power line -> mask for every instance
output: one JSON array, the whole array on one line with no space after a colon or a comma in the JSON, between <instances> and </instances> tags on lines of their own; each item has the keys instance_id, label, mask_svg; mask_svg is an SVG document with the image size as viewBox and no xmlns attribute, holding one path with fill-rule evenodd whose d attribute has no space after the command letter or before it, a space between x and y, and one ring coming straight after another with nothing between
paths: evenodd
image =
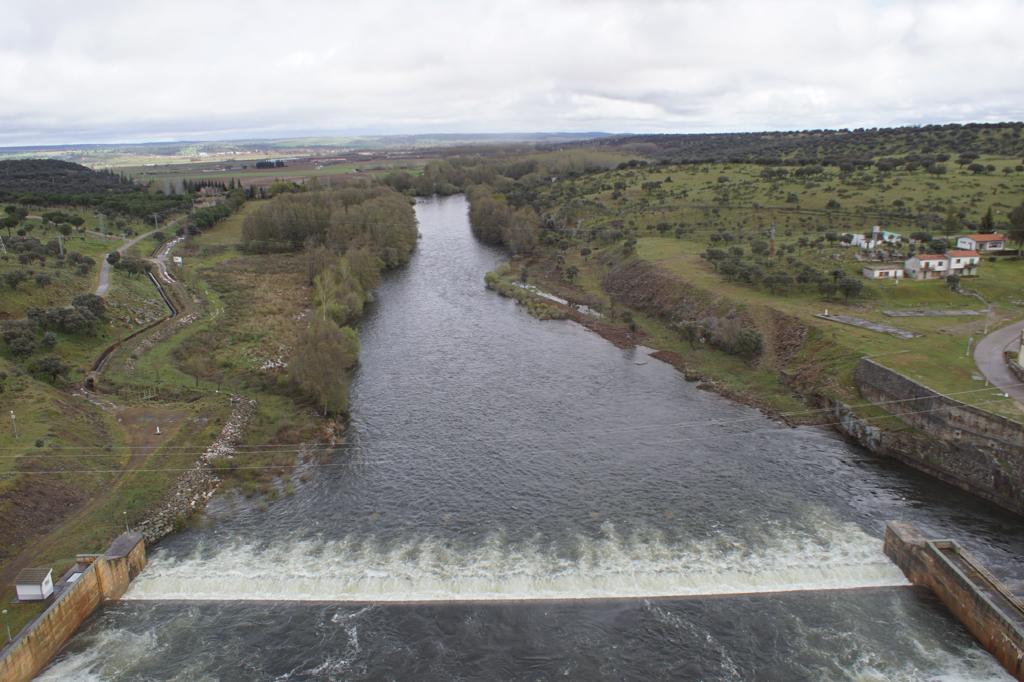
<instances>
[{"instance_id":1,"label":"power line","mask_svg":"<svg viewBox=\"0 0 1024 682\"><path fill-rule=\"evenodd\" d=\"M759 414L733 419L692 421L630 425L605 429L587 429L582 432L589 433L621 432L656 428L681 428L693 426L723 426L766 419L770 419L772 415ZM1003 388L988 386L982 388L918 397L854 404L850 408L876 407L930 399L938 397L946 397L991 391L1005 392ZM140 448L132 448L128 446L50 446L46 451L61 450L97 450L138 452ZM296 449L296 445L263 443L233 446L237 450L253 448L263 450L277 448ZM820 408L780 413L776 416L781 418L830 412L834 408ZM207 449L194 446L162 446L160 450L174 450L191 451L200 454ZM379 440L374 442L375 445L406 445L415 444L420 441ZM495 438L488 437L473 437L464 439L446 439L445 443L460 442L473 442L483 439L494 442ZM335 450L354 447L357 443L340 443L330 447ZM0 447L0 451L25 450L25 447ZM1000 400L989 400L978 404L998 403ZM1004 387L1024 386L1023 382ZM956 406L944 406L936 409L950 409ZM9 457L1 454L0 458Z\"/></svg>"},{"instance_id":2,"label":"power line","mask_svg":"<svg viewBox=\"0 0 1024 682\"><path fill-rule=\"evenodd\" d=\"M21 471L6 472L0 475L10 476L25 475L46 475L76 473L80 474L154 472L166 472L171 471L182 472L191 470L195 467L194 463L186 467L170 467L105 469ZM707 440L718 440L724 437L729 437L791 433L791 429L779 428L771 428L752 431L739 431L723 434L716 434L698 438L671 439L647 443L651 445L682 444ZM880 415L876 417L860 418L865 422L887 419L897 419L902 416L927 413L952 408L951 405L937 408L899 414ZM230 470L275 470L290 465L289 462L269 465L252 465L230 466ZM352 460L336 463L305 463L307 468L330 468L351 466ZM357 445L354 449L359 453L375 450L375 444ZM807 425L817 427L840 425L843 421L836 421ZM396 459L395 455L391 454L386 458L376 458L375 462L379 463ZM270 454L289 454L306 450L296 449L292 451L281 451ZM535 450L541 449L545 450L552 449L547 446L530 446ZM443 447L448 442L435 444ZM234 453L232 457L236 454L257 454L255 453Z\"/></svg>"}]
</instances>

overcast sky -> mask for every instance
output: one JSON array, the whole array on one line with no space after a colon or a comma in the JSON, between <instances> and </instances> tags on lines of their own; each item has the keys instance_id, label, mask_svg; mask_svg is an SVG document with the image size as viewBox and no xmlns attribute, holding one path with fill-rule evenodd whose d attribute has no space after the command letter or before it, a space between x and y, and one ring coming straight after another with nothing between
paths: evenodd
<instances>
[{"instance_id":1,"label":"overcast sky","mask_svg":"<svg viewBox=\"0 0 1024 682\"><path fill-rule=\"evenodd\" d=\"M4 3L0 29L0 145L82 142L280 137L308 134L561 131L692 132L849 127L1024 119L1024 0L776 2L761 0L709 1L525 1L307 2L303 0L187 1L133 2L13 0Z\"/></svg>"}]
</instances>

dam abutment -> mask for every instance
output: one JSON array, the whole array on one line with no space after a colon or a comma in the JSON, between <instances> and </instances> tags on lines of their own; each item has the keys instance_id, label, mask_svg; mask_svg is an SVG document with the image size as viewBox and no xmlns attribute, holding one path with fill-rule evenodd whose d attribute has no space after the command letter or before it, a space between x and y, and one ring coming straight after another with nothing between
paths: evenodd
<instances>
[{"instance_id":1,"label":"dam abutment","mask_svg":"<svg viewBox=\"0 0 1024 682\"><path fill-rule=\"evenodd\" d=\"M892 522L886 525L884 551L903 571L911 583L928 588L999 662L1012 675L1024 682L1024 606L999 580L994 577L968 552L953 540L929 540L917 529L909 524Z\"/></svg>"},{"instance_id":2,"label":"dam abutment","mask_svg":"<svg viewBox=\"0 0 1024 682\"><path fill-rule=\"evenodd\" d=\"M75 565L57 584L58 593L46 610L24 628L10 644L0 651L0 680L7 682L29 681L44 668L82 624L102 603L119 599L146 564L145 543L141 533L124 533L116 539L104 554L79 555Z\"/></svg>"}]
</instances>

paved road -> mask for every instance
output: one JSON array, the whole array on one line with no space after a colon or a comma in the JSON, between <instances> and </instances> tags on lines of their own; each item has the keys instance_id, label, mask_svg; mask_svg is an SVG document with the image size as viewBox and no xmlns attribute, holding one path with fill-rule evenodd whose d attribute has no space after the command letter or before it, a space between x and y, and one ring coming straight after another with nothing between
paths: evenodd
<instances>
[{"instance_id":1,"label":"paved road","mask_svg":"<svg viewBox=\"0 0 1024 682\"><path fill-rule=\"evenodd\" d=\"M99 283L95 293L98 296L105 296L109 288L110 283L109 280L111 267L105 255L101 265ZM159 230L155 229L137 236L130 240L125 242L115 250L119 253L122 254L137 243Z\"/></svg>"},{"instance_id":2,"label":"paved road","mask_svg":"<svg viewBox=\"0 0 1024 682\"><path fill-rule=\"evenodd\" d=\"M136 244L156 232L166 230L173 234L175 227L180 220L180 217L164 225L163 227L154 229L137 236L130 240L125 242L115 250L122 254ZM99 283L95 292L96 296L105 296L110 287L110 272L111 266L104 255L101 266ZM166 257L166 253L164 253L160 260ZM166 272L165 268L161 267L160 270Z\"/></svg>"},{"instance_id":3,"label":"paved road","mask_svg":"<svg viewBox=\"0 0 1024 682\"><path fill-rule=\"evenodd\" d=\"M994 385L1002 389L1018 402L1024 405L1024 386L1020 385L1021 381L1010 371L1004 360L1003 352L1006 348L1016 344L1024 325L1024 320L1003 327L993 332L979 341L974 349L974 360L982 374Z\"/></svg>"}]
</instances>

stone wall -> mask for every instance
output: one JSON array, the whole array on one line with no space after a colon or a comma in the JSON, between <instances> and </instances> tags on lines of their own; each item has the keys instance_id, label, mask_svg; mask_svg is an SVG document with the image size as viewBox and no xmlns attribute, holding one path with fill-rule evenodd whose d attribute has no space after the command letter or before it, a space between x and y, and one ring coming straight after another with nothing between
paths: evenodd
<instances>
[{"instance_id":1,"label":"stone wall","mask_svg":"<svg viewBox=\"0 0 1024 682\"><path fill-rule=\"evenodd\" d=\"M972 556L952 541L928 541L912 525L890 522L886 528L884 549L886 553L901 569L912 583L930 589L994 657L1018 680L1024 682L1024 609L1010 592L983 569Z\"/></svg>"},{"instance_id":2,"label":"stone wall","mask_svg":"<svg viewBox=\"0 0 1024 682\"><path fill-rule=\"evenodd\" d=\"M0 679L4 682L20 682L30 680L44 668L81 625L103 601L119 599L127 589L131 581L145 567L145 544L140 533L127 533L117 538L104 555L81 555L78 561L86 566L76 581L65 589L41 615L22 630L12 643L0 651Z\"/></svg>"},{"instance_id":3,"label":"stone wall","mask_svg":"<svg viewBox=\"0 0 1024 682\"><path fill-rule=\"evenodd\" d=\"M916 468L1019 513L1024 513L1024 425L942 395L923 385L868 359L861 359L855 371L855 382L863 397L916 428L918 432L888 430L861 420L846 405L832 405L839 428L872 451L892 456Z\"/></svg>"}]
</instances>

